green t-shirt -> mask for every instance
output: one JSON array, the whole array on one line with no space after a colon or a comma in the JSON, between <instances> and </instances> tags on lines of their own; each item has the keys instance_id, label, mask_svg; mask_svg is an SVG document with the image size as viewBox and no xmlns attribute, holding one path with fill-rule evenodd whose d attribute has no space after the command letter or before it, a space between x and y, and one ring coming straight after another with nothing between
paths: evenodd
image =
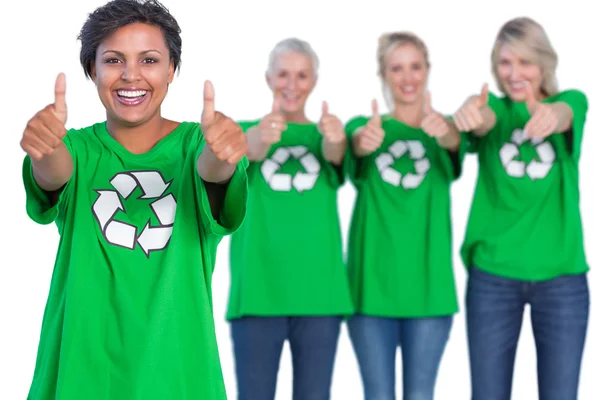
<instances>
[{"instance_id":1,"label":"green t-shirt","mask_svg":"<svg viewBox=\"0 0 600 400\"><path fill-rule=\"evenodd\" d=\"M488 272L509 278L536 281L550 279L561 275L582 273L588 270L584 251L582 225L579 207L578 168L583 132L588 105L585 95L579 91L569 90L547 99L543 103L564 102L572 108L574 116L571 130L563 134L557 132L542 140L524 140L522 130L530 117L525 103L514 103L507 97L498 98L490 94L489 104L496 114L497 122L494 128L483 137L471 136L471 151L478 153L479 172L465 239L460 253L466 266L475 266Z\"/></svg>"},{"instance_id":2,"label":"green t-shirt","mask_svg":"<svg viewBox=\"0 0 600 400\"><path fill-rule=\"evenodd\" d=\"M361 158L349 155L347 159L350 177L358 192L350 228L348 250L348 266L353 298L358 313L375 316L400 318L450 315L458 310L453 271L452 250L450 185L459 176L463 149L453 154L438 145L436 140L418 128L411 127L385 114L382 118L382 125L385 135L382 145L371 155ZM353 133L368 122L367 117L357 117L347 123L346 130L350 144Z\"/></svg>"},{"instance_id":3,"label":"green t-shirt","mask_svg":"<svg viewBox=\"0 0 600 400\"><path fill-rule=\"evenodd\" d=\"M337 190L345 180L341 168L336 168L324 159L321 148L322 137L315 124L288 123L288 129L282 133L281 141L273 145L262 162L250 162L248 169L249 193L247 215L241 227L231 238L230 256L231 268L231 289L227 316L229 320L246 316L306 316L349 315L353 311L343 257L343 251L337 201ZM240 123L245 131L260 121Z\"/></svg>"},{"instance_id":4,"label":"green t-shirt","mask_svg":"<svg viewBox=\"0 0 600 400\"><path fill-rule=\"evenodd\" d=\"M34 179L30 159L25 157L23 169L27 213L36 223L49 224L55 221L61 236L43 322L34 376L28 400L107 400L190 399L225 400L226 396L216 340L211 297L211 282L217 246L223 236L236 230L244 218L248 193L246 172L247 158L241 160L227 188L220 219L213 219L206 189L196 169L196 161L205 143L198 123L184 122L146 154L132 154L109 135L103 122L80 130L69 130L64 141L74 160L74 173L53 207Z\"/></svg>"}]
</instances>

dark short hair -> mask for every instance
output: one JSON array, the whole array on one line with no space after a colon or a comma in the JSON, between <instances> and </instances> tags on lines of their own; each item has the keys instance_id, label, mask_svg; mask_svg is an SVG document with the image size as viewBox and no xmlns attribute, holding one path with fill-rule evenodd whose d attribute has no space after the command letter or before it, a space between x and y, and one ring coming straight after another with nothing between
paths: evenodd
<instances>
[{"instance_id":1,"label":"dark short hair","mask_svg":"<svg viewBox=\"0 0 600 400\"><path fill-rule=\"evenodd\" d=\"M174 62L175 72L180 67L182 40L180 36L181 30L177 22L165 6L156 0L113 0L100 7L89 15L80 32L78 38L82 44L80 54L80 62L87 77L91 78L92 66L95 62L97 50L103 40L121 27L135 23L142 23L158 27L162 32L169 51L170 59Z\"/></svg>"}]
</instances>

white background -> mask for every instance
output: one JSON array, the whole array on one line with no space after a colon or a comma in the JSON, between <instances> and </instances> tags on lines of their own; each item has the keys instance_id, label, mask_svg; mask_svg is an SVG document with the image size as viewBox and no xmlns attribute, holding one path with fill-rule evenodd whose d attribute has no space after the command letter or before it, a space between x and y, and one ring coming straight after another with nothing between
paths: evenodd
<instances>
[{"instance_id":1,"label":"white background","mask_svg":"<svg viewBox=\"0 0 600 400\"><path fill-rule=\"evenodd\" d=\"M217 108L235 119L255 119L270 111L271 97L263 78L269 52L276 42L291 35L310 41L321 59L320 79L308 103L308 117L318 120L322 100L329 101L330 111L346 121L354 115L370 112L370 100L375 96L383 106L375 59L378 35L389 30L412 30L423 38L430 49L432 68L429 82L434 108L444 113L453 113L468 95L478 92L485 81L497 93L490 71L490 54L497 31L504 22L516 16L530 16L544 25L559 56L558 76L560 89L577 88L586 93L590 104L580 167L581 202L590 272L592 308L580 388L580 400L598 399L600 313L594 301L600 279L595 269L600 262L600 214L596 205L600 202L597 185L600 162L594 152L600 146L598 105L600 89L597 73L599 26L591 1L552 2L547 0L461 1L372 0L359 2L312 0L197 1L164 0L183 28L183 60L181 73L175 80L164 104L163 115L175 120L200 120L203 81L210 78L215 85ZM58 240L55 226L38 226L27 218L21 177L22 153L19 143L25 124L32 115L53 100L53 84L58 71L67 74L68 127L84 127L106 118L92 83L85 79L79 64L79 42L75 39L88 13L105 2L98 0L11 1L12 11L2 9L0 64L3 80L0 99L3 145L0 150L3 177L0 201L2 206L0 280L0 400L26 399L34 367L40 329ZM440 368L436 399L463 400L470 396L464 313L465 272L457 256L455 270L461 306ZM234 400L236 392L229 328L224 319L229 286L228 259L228 238L219 247L217 267L213 278L215 319L224 375L229 396ZM361 400L362 388L355 359L345 328L341 335L332 388L333 400ZM537 400L535 351L527 312L516 363L513 399ZM464 234L477 168L474 155L467 159L462 177L453 187L454 246L456 255ZM280 365L277 400L291 399L291 364L287 345ZM355 193L348 184L338 194L343 229L346 234ZM398 390L401 394L401 364L398 360Z\"/></svg>"}]
</instances>

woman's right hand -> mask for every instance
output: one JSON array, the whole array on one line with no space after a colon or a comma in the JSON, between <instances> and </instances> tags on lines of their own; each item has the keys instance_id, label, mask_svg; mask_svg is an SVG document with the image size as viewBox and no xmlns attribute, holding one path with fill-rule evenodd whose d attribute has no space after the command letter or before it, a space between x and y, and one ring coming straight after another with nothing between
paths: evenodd
<instances>
[{"instance_id":1,"label":"woman's right hand","mask_svg":"<svg viewBox=\"0 0 600 400\"><path fill-rule=\"evenodd\" d=\"M55 99L54 103L47 106L32 117L28 122L24 131L22 139L20 143L21 147L30 157L33 161L39 161L53 154L63 143L63 139L66 134L67 108L65 97L66 89L66 80L65 75L61 73L57 77L55 85Z\"/></svg>"},{"instance_id":2,"label":"woman's right hand","mask_svg":"<svg viewBox=\"0 0 600 400\"><path fill-rule=\"evenodd\" d=\"M463 132L480 131L485 127L486 123L485 109L488 105L488 85L485 83L480 94L469 97L453 116L454 123L457 129Z\"/></svg>"}]
</instances>

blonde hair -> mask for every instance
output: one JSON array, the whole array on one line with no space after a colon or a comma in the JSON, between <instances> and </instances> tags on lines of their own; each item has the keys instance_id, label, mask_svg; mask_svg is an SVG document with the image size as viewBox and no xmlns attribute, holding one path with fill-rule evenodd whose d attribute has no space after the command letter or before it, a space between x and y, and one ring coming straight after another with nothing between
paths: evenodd
<instances>
[{"instance_id":1,"label":"blonde hair","mask_svg":"<svg viewBox=\"0 0 600 400\"><path fill-rule=\"evenodd\" d=\"M517 47L523 47L535 54L535 60L531 60L540 67L542 74L541 91L544 96L552 96L558 93L558 84L556 78L556 71L558 60L557 55L545 31L541 25L532 19L525 17L519 17L506 22L501 28L496 38L491 57L492 63L492 70L497 86L505 94L497 70L500 48L505 44Z\"/></svg>"},{"instance_id":2,"label":"blonde hair","mask_svg":"<svg viewBox=\"0 0 600 400\"><path fill-rule=\"evenodd\" d=\"M386 102L391 109L393 104L390 90L385 81L386 59L390 52L403 45L410 44L414 46L420 51L421 51L425 60L426 67L429 68L430 66L428 49L423 40L416 35L410 32L403 31L401 32L391 32L382 34L379 38L377 52L378 74L380 76L382 84L382 88Z\"/></svg>"}]
</instances>

